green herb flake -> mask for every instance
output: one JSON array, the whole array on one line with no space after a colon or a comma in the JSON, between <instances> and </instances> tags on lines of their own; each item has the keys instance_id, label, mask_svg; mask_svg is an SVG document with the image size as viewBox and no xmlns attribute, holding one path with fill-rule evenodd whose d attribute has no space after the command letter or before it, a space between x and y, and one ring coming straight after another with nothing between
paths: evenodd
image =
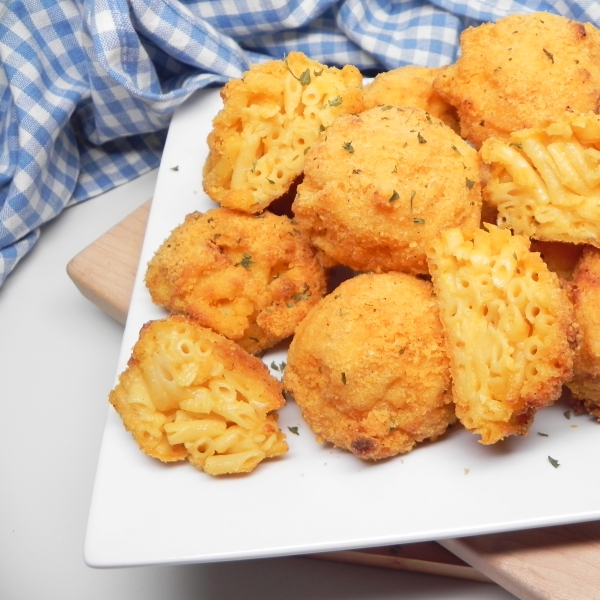
<instances>
[{"instance_id":1,"label":"green herb flake","mask_svg":"<svg viewBox=\"0 0 600 600\"><path fill-rule=\"evenodd\" d=\"M267 181L271 184L274 185L275 183L274 181L268 178L267 177Z\"/></svg>"},{"instance_id":2,"label":"green herb flake","mask_svg":"<svg viewBox=\"0 0 600 600\"><path fill-rule=\"evenodd\" d=\"M304 155L305 155L309 152L310 148L311 147L308 147L304 149Z\"/></svg>"},{"instance_id":3,"label":"green herb flake","mask_svg":"<svg viewBox=\"0 0 600 600\"><path fill-rule=\"evenodd\" d=\"M394 190L392 195L389 200L390 205L391 204L397 201L400 197L397 191L395 190Z\"/></svg>"},{"instance_id":4,"label":"green herb flake","mask_svg":"<svg viewBox=\"0 0 600 600\"><path fill-rule=\"evenodd\" d=\"M461 154L457 147L454 145L453 145L450 147L460 155Z\"/></svg>"},{"instance_id":5,"label":"green herb flake","mask_svg":"<svg viewBox=\"0 0 600 600\"><path fill-rule=\"evenodd\" d=\"M475 183L474 181L469 179L470 178L466 178L466 185L469 190L471 190L473 187Z\"/></svg>"},{"instance_id":6,"label":"green herb flake","mask_svg":"<svg viewBox=\"0 0 600 600\"><path fill-rule=\"evenodd\" d=\"M260 340L258 338L252 337L250 337L248 338L257 343L260 343Z\"/></svg>"},{"instance_id":7,"label":"green herb flake","mask_svg":"<svg viewBox=\"0 0 600 600\"><path fill-rule=\"evenodd\" d=\"M253 263L251 255L244 253L243 256L242 260L238 263L236 263L236 266L241 266L246 269L249 269L250 267Z\"/></svg>"},{"instance_id":8,"label":"green herb flake","mask_svg":"<svg viewBox=\"0 0 600 600\"><path fill-rule=\"evenodd\" d=\"M566 419L570 419L571 417L571 412L572 411L568 410L563 413L563 414Z\"/></svg>"},{"instance_id":9,"label":"green herb flake","mask_svg":"<svg viewBox=\"0 0 600 600\"><path fill-rule=\"evenodd\" d=\"M341 104L342 103L342 99L341 96L336 96L336 97L330 100L328 100L328 104L333 107L333 106L337 106Z\"/></svg>"},{"instance_id":10,"label":"green herb flake","mask_svg":"<svg viewBox=\"0 0 600 600\"><path fill-rule=\"evenodd\" d=\"M310 70L307 68L301 75L298 79L302 86L306 86L309 85L311 81Z\"/></svg>"},{"instance_id":11,"label":"green herb flake","mask_svg":"<svg viewBox=\"0 0 600 600\"><path fill-rule=\"evenodd\" d=\"M354 149L352 146L351 142L345 142L342 146L344 149L350 153L354 153Z\"/></svg>"},{"instance_id":12,"label":"green herb flake","mask_svg":"<svg viewBox=\"0 0 600 600\"><path fill-rule=\"evenodd\" d=\"M418 140L420 144L428 143L427 142L427 140L422 136L420 132L418 132L417 135Z\"/></svg>"},{"instance_id":13,"label":"green herb flake","mask_svg":"<svg viewBox=\"0 0 600 600\"><path fill-rule=\"evenodd\" d=\"M522 143L518 142L513 142L508 144L510 145L508 146L513 146L517 148L522 149Z\"/></svg>"},{"instance_id":14,"label":"green herb flake","mask_svg":"<svg viewBox=\"0 0 600 600\"><path fill-rule=\"evenodd\" d=\"M553 63L554 63L554 59L553 54L548 51L544 48L543 51L546 55L551 61Z\"/></svg>"},{"instance_id":15,"label":"green herb flake","mask_svg":"<svg viewBox=\"0 0 600 600\"><path fill-rule=\"evenodd\" d=\"M546 433L541 432L537 432L537 435L543 437L548 437L550 436Z\"/></svg>"},{"instance_id":16,"label":"green herb flake","mask_svg":"<svg viewBox=\"0 0 600 600\"><path fill-rule=\"evenodd\" d=\"M347 383L346 375L345 372L342 372L341 375L341 380L344 385L348 384Z\"/></svg>"},{"instance_id":17,"label":"green herb flake","mask_svg":"<svg viewBox=\"0 0 600 600\"><path fill-rule=\"evenodd\" d=\"M298 426L288 426L288 430L292 433L296 435L299 435Z\"/></svg>"},{"instance_id":18,"label":"green herb flake","mask_svg":"<svg viewBox=\"0 0 600 600\"><path fill-rule=\"evenodd\" d=\"M413 202L415 195L416 197L416 192L415 190L411 190L410 201L410 210L411 214L413 211Z\"/></svg>"},{"instance_id":19,"label":"green herb flake","mask_svg":"<svg viewBox=\"0 0 600 600\"><path fill-rule=\"evenodd\" d=\"M385 105L387 106L382 106L381 109L382 111L386 111L391 109L392 107L393 106L389 106Z\"/></svg>"},{"instance_id":20,"label":"green herb flake","mask_svg":"<svg viewBox=\"0 0 600 600\"><path fill-rule=\"evenodd\" d=\"M425 224L425 220L421 218L413 218L413 223L418 224Z\"/></svg>"},{"instance_id":21,"label":"green herb flake","mask_svg":"<svg viewBox=\"0 0 600 600\"><path fill-rule=\"evenodd\" d=\"M171 170L175 172L178 172L179 170L179 166L175 166L170 169Z\"/></svg>"},{"instance_id":22,"label":"green herb flake","mask_svg":"<svg viewBox=\"0 0 600 600\"><path fill-rule=\"evenodd\" d=\"M391 173L393 174L397 173L397 165L395 165L394 168Z\"/></svg>"},{"instance_id":23,"label":"green herb flake","mask_svg":"<svg viewBox=\"0 0 600 600\"><path fill-rule=\"evenodd\" d=\"M550 456L548 456L548 460L550 463L554 468L558 468L560 465L558 461Z\"/></svg>"}]
</instances>

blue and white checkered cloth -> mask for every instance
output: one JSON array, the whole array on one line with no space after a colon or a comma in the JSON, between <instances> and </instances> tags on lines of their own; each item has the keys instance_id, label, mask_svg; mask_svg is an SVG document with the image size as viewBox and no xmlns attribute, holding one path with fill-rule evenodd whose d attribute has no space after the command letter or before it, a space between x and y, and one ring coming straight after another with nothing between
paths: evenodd
<instances>
[{"instance_id":1,"label":"blue and white checkered cloth","mask_svg":"<svg viewBox=\"0 0 600 600\"><path fill-rule=\"evenodd\" d=\"M600 3L585 0L546 2L539 0L340 0L0 0L0 284L39 238L41 226L59 214L63 209L134 178L158 165L172 112L197 89L240 76L253 63L281 57L296 49L323 63L339 66L350 63L369 74L411 63L434 67L454 62L462 29L511 14L545 10L600 26Z\"/></svg>"}]
</instances>

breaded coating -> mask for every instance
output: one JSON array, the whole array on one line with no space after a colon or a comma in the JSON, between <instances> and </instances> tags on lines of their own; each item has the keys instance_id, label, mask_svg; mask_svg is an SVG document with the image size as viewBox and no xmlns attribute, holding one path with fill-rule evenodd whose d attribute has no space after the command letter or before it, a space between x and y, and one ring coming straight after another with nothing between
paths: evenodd
<instances>
[{"instance_id":1,"label":"breaded coating","mask_svg":"<svg viewBox=\"0 0 600 600\"><path fill-rule=\"evenodd\" d=\"M567 384L572 394L572 401L577 412L588 412L600 421L600 250L592 247L585 247L574 274L571 286L571 299L573 303L575 312L575 319L579 327L579 333L580 343L574 359L574 376Z\"/></svg>"},{"instance_id":2,"label":"breaded coating","mask_svg":"<svg viewBox=\"0 0 600 600\"><path fill-rule=\"evenodd\" d=\"M465 233L457 229L447 230L432 243L428 256L432 278L439 305L452 367L453 389L457 417L468 430L481 436L481 444L492 444L510 435L525 435L530 427L535 411L551 404L560 396L563 383L572 376L573 353L571 345L575 342L572 307L556 274L549 271L539 254L529 251L529 239L487 224L488 231L480 229Z\"/></svg>"},{"instance_id":3,"label":"breaded coating","mask_svg":"<svg viewBox=\"0 0 600 600\"><path fill-rule=\"evenodd\" d=\"M183 316L177 315L144 324L126 369L120 376L117 384L108 399L120 415L127 430L131 432L143 452L164 462L188 459L195 467L212 475L250 472L262 459L283 455L288 449L284 434L280 430L272 412L284 406L281 384L271 376L261 360L248 354L235 343Z\"/></svg>"},{"instance_id":4,"label":"breaded coating","mask_svg":"<svg viewBox=\"0 0 600 600\"><path fill-rule=\"evenodd\" d=\"M491 173L483 191L485 201L498 209L497 225L511 229L517 233L541 240L600 246L600 116L593 113L582 115L568 114L544 127L522 130L512 133L507 140L487 139L481 148L480 155L484 163L491 165Z\"/></svg>"},{"instance_id":5,"label":"breaded coating","mask_svg":"<svg viewBox=\"0 0 600 600\"><path fill-rule=\"evenodd\" d=\"M237 342L251 354L259 353L290 336L311 307L326 293L326 273L309 241L288 217L275 215L267 211L257 216L218 207L203 213L191 213L166 239L148 264L146 280L153 302L174 312L188 314L206 326Z\"/></svg>"},{"instance_id":6,"label":"breaded coating","mask_svg":"<svg viewBox=\"0 0 600 600\"><path fill-rule=\"evenodd\" d=\"M300 52L292 52L283 60L254 65L241 79L228 81L220 93L225 105L213 121L213 129L208 137L209 155L204 167L203 188L211 198L223 206L251 213L259 212L286 192L303 171L306 151L318 138L321 131L329 126L338 115L362 111L362 76L356 67L348 65L341 69L326 66L308 58Z\"/></svg>"},{"instance_id":7,"label":"breaded coating","mask_svg":"<svg viewBox=\"0 0 600 600\"><path fill-rule=\"evenodd\" d=\"M441 323L430 283L406 274L389 273L359 275L344 282L314 308L300 325L290 346L284 377L284 387L300 406L304 418L320 442L329 442L363 459L376 460L408 452L419 442L428 439L433 440L442 435L455 420L448 360L445 350Z\"/></svg>"},{"instance_id":8,"label":"breaded coating","mask_svg":"<svg viewBox=\"0 0 600 600\"><path fill-rule=\"evenodd\" d=\"M388 105L402 107L410 106L419 108L438 118L458 133L460 129L456 109L445 101L441 97L433 88L433 80L447 67L437 68L431 68L419 66L407 65L377 75L372 82L364 86L363 90L364 106L365 110L379 106Z\"/></svg>"},{"instance_id":9,"label":"breaded coating","mask_svg":"<svg viewBox=\"0 0 600 600\"><path fill-rule=\"evenodd\" d=\"M481 208L480 163L475 150L439 120L420 109L384 106L374 108L357 115L341 116L328 130L321 141L312 147L307 156L304 180L299 186L292 208L299 226L333 263L338 263L359 271L400 271L413 274L427 274L426 246L442 230L449 227L473 228L479 225Z\"/></svg>"},{"instance_id":10,"label":"breaded coating","mask_svg":"<svg viewBox=\"0 0 600 600\"><path fill-rule=\"evenodd\" d=\"M497 21L464 30L461 35L461 54L458 60L441 73L434 81L434 88L443 98L457 109L461 127L461 135L479 148L486 138L495 137L506 139L511 132L526 128L537 127L561 117L568 109L577 112L599 111L600 105L600 31L589 23L579 23L560 16L540 12L526 15L511 15Z\"/></svg>"}]
</instances>

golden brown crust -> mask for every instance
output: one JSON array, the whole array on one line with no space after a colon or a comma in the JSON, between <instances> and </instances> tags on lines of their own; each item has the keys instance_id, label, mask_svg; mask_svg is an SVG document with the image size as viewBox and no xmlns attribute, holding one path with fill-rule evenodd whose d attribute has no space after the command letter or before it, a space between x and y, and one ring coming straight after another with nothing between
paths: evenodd
<instances>
[{"instance_id":1,"label":"golden brown crust","mask_svg":"<svg viewBox=\"0 0 600 600\"><path fill-rule=\"evenodd\" d=\"M258 353L291 335L308 310L326 292L326 276L308 240L289 218L266 212L256 216L220 208L203 213L192 213L166 239L148 265L146 280L153 302L175 312L191 315L203 325L209 327L242 345L248 352Z\"/></svg>"},{"instance_id":2,"label":"golden brown crust","mask_svg":"<svg viewBox=\"0 0 600 600\"><path fill-rule=\"evenodd\" d=\"M269 374L267 367L257 358L250 355L235 343L183 316L178 315L146 323L142 328L125 371L120 375L118 383L109 396L109 400L120 415L127 430L131 432L143 453L165 462L187 459L195 466L213 475L251 471L263 459L284 454L288 446L271 412L284 405L281 384Z\"/></svg>"},{"instance_id":3,"label":"golden brown crust","mask_svg":"<svg viewBox=\"0 0 600 600\"><path fill-rule=\"evenodd\" d=\"M329 129L320 142L308 151L303 182L299 185L293 208L299 226L331 260L359 271L399 271L417 274L427 274L425 250L430 240L446 227L475 227L479 225L481 205L480 180L480 163L475 151L446 125L419 109L385 106L373 108L358 115L341 116Z\"/></svg>"},{"instance_id":4,"label":"golden brown crust","mask_svg":"<svg viewBox=\"0 0 600 600\"><path fill-rule=\"evenodd\" d=\"M454 395L457 416L467 429L480 435L482 444L492 444L510 435L525 435L537 410L551 404L560 396L563 383L572 376L573 352L576 336L572 307L557 275L548 270L540 255L529 250L529 240L521 236L511 236L510 232L488 224L488 231L462 232L456 229L443 232L440 238L432 243L428 258L445 332L448 351L451 358Z\"/></svg>"},{"instance_id":5,"label":"golden brown crust","mask_svg":"<svg viewBox=\"0 0 600 600\"><path fill-rule=\"evenodd\" d=\"M438 118L458 133L460 129L456 109L445 101L441 97L433 88L433 80L447 67L439 68L430 68L419 66L407 65L377 75L372 82L364 86L363 91L365 110L382 105L389 105L401 107L411 106L419 108Z\"/></svg>"},{"instance_id":6,"label":"golden brown crust","mask_svg":"<svg viewBox=\"0 0 600 600\"><path fill-rule=\"evenodd\" d=\"M539 126L561 116L568 110L579 112L598 111L600 104L600 32L589 23L578 23L562 17L546 13L536 13L527 15L511 15L497 21L466 29L461 35L461 57L436 78L433 88L448 102L457 108L463 136L479 148L485 139L492 137L506 138L512 131Z\"/></svg>"},{"instance_id":7,"label":"golden brown crust","mask_svg":"<svg viewBox=\"0 0 600 600\"><path fill-rule=\"evenodd\" d=\"M360 458L375 460L410 451L418 442L439 437L455 419L450 388L449 363L445 352L441 325L430 283L405 274L390 273L360 275L343 283L317 305L300 325L290 347L284 377L284 386L300 407L306 421L320 441L326 441L351 452Z\"/></svg>"},{"instance_id":8,"label":"golden brown crust","mask_svg":"<svg viewBox=\"0 0 600 600\"><path fill-rule=\"evenodd\" d=\"M215 201L226 207L252 213L260 212L287 191L303 170L305 152L317 139L321 130L329 126L338 115L362 111L362 77L357 68L349 65L341 69L323 65L298 52L291 52L284 61L272 61L255 65L240 79L232 80L225 85L221 93L225 105L214 120L213 129L208 138L209 154L204 169L203 189Z\"/></svg>"},{"instance_id":9,"label":"golden brown crust","mask_svg":"<svg viewBox=\"0 0 600 600\"><path fill-rule=\"evenodd\" d=\"M600 250L592 247L585 247L570 285L571 297L580 334L580 343L574 359L574 376L567 384L572 393L572 398L578 412L588 412L600 420Z\"/></svg>"}]
</instances>

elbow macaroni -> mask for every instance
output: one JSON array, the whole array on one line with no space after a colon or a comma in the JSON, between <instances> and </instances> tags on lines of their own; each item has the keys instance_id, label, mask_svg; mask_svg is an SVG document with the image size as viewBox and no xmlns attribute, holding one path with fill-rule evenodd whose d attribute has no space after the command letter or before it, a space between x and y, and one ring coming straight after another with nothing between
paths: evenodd
<instances>
[{"instance_id":1,"label":"elbow macaroni","mask_svg":"<svg viewBox=\"0 0 600 600\"><path fill-rule=\"evenodd\" d=\"M512 229L516 233L542 240L589 244L600 247L600 116L590 113L583 115L570 115L548 126L536 129L526 129L513 133L508 141L492 138L483 143L480 153L483 161L491 166L491 178L483 191L485 200L498 209L498 226Z\"/></svg>"},{"instance_id":2,"label":"elbow macaroni","mask_svg":"<svg viewBox=\"0 0 600 600\"><path fill-rule=\"evenodd\" d=\"M279 382L271 377L262 361L246 353L234 343L182 316L173 316L166 319L149 323L143 328L126 371L120 376L118 384L110 395L110 400L144 452L165 462L187 459L196 467L212 475L249 472L263 459L287 453L287 445L274 417L270 412L281 407L284 402Z\"/></svg>"},{"instance_id":3,"label":"elbow macaroni","mask_svg":"<svg viewBox=\"0 0 600 600\"><path fill-rule=\"evenodd\" d=\"M432 244L428 254L429 265L441 311L451 363L457 415L466 428L480 434L482 443L491 444L508 435L526 433L535 410L552 403L560 395L562 383L571 375L572 355L568 339L569 326L572 321L569 302L555 275L549 272L539 254L530 252L527 239L490 225L489 231L479 230L467 234L458 229L447 230Z\"/></svg>"},{"instance_id":4,"label":"elbow macaroni","mask_svg":"<svg viewBox=\"0 0 600 600\"><path fill-rule=\"evenodd\" d=\"M356 67L346 66L341 70L324 66L298 52L291 52L284 61L275 61L255 66L240 80L231 80L223 90L224 108L214 120L214 128L209 137L209 156L204 168L204 189L211 198L224 206L252 213L263 211L273 200L284 194L303 171L305 153L318 139L321 131L328 127L338 115L362 111L362 76Z\"/></svg>"}]
</instances>

